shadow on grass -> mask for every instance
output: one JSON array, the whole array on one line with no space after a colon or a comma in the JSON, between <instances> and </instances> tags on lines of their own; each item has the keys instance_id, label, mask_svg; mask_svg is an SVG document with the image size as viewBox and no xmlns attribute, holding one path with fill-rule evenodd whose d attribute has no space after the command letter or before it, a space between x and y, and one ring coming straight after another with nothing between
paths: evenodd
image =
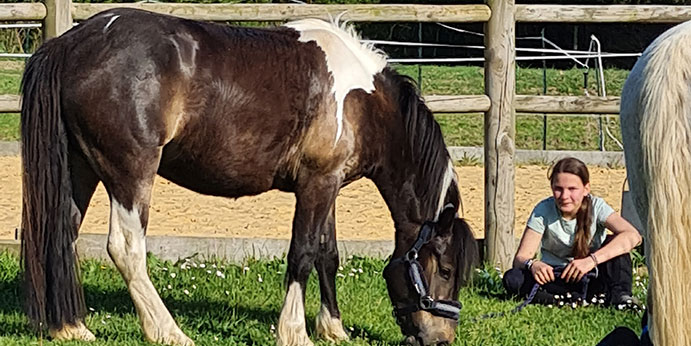
<instances>
[{"instance_id":1,"label":"shadow on grass","mask_svg":"<svg viewBox=\"0 0 691 346\"><path fill-rule=\"evenodd\" d=\"M194 335L212 335L231 339L237 343L253 344L257 342L257 335L252 329L264 329L267 338L273 337L268 332L272 326L277 324L280 311L276 307L246 306L241 303L236 305L220 300L209 298L195 301L181 300L169 297L163 300L166 306L186 331ZM31 328L25 316L23 307L22 280L17 276L11 279L0 281L0 298L0 337L24 337L36 335L35 331ZM127 315L135 315L135 310L128 291L123 288L108 290L92 285L84 285L84 292L87 306L97 312L123 318ZM350 333L352 337L380 343L391 342L371 329L355 325ZM117 343L117 334L110 335L97 335L97 338L105 338ZM309 335L314 335L313 323L308 323ZM309 313L306 321L313 321L315 316Z\"/></svg>"}]
</instances>

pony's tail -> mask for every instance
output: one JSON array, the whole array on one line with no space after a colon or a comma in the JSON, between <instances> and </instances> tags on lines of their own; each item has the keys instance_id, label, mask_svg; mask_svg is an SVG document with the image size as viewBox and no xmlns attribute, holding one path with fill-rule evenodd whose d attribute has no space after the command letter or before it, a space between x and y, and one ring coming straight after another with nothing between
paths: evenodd
<instances>
[{"instance_id":1,"label":"pony's tail","mask_svg":"<svg viewBox=\"0 0 691 346\"><path fill-rule=\"evenodd\" d=\"M625 138L629 136L626 151L632 191L641 193L637 202L643 218L647 215L646 255L650 271L649 300L651 304L652 340L655 345L678 346L691 345L691 281L685 278L684 273L691 269L691 145L691 22L674 27L654 41L639 60L626 83L622 96L622 130ZM644 184L637 187L632 184Z\"/></svg>"},{"instance_id":2,"label":"pony's tail","mask_svg":"<svg viewBox=\"0 0 691 346\"><path fill-rule=\"evenodd\" d=\"M61 115L60 85L61 65L64 61L65 47L59 46L59 38L45 43L29 60L24 73L22 83L23 99L21 113L21 146L23 169L22 240L22 261L24 270L26 307L28 316L33 325L40 328L60 328L66 324L74 325L85 314L83 293L77 272L77 261L75 243L77 232L76 223L72 216L72 190L68 160L68 144L67 131Z\"/></svg>"},{"instance_id":3,"label":"pony's tail","mask_svg":"<svg viewBox=\"0 0 691 346\"><path fill-rule=\"evenodd\" d=\"M458 249L461 250L457 253L458 259L457 258L459 284L464 285L469 282L470 282L473 276L473 270L479 265L480 259L478 245L469 225L464 219L460 218L454 220L453 230L458 238L459 244Z\"/></svg>"}]
</instances>

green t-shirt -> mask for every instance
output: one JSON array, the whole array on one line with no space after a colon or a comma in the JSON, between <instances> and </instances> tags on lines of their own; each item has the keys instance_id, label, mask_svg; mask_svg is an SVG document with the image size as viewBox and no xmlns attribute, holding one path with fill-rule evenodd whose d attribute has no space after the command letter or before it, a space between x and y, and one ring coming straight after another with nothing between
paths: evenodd
<instances>
[{"instance_id":1,"label":"green t-shirt","mask_svg":"<svg viewBox=\"0 0 691 346\"><path fill-rule=\"evenodd\" d=\"M572 249L574 241L577 220L575 218L571 220L567 220L561 217L561 213L558 208L553 197L549 197L537 204L530 216L527 223L527 227L543 235L541 243L541 247L542 261L552 266L562 266L567 264L572 257ZM615 211L602 198L591 195L591 199L593 215L590 231L591 241L590 246L591 252L600 248L606 237L605 220Z\"/></svg>"}]
</instances>

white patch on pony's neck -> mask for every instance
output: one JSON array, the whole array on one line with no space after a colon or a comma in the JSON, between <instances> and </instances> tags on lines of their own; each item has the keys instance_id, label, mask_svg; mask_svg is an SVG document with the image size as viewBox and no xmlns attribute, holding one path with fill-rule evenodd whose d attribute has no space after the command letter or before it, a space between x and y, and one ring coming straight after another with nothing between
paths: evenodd
<instances>
[{"instance_id":1,"label":"white patch on pony's neck","mask_svg":"<svg viewBox=\"0 0 691 346\"><path fill-rule=\"evenodd\" d=\"M452 183L457 184L455 171L454 168L453 163L450 159L448 162L447 169L444 175L442 182L443 191L440 195L437 209L435 219L434 221L436 222L445 206L444 204L445 200L448 190Z\"/></svg>"},{"instance_id":2,"label":"white patch on pony's neck","mask_svg":"<svg viewBox=\"0 0 691 346\"><path fill-rule=\"evenodd\" d=\"M114 21L120 17L120 15L114 15L105 26L103 30L103 33L105 33L109 27Z\"/></svg>"},{"instance_id":3,"label":"white patch on pony's neck","mask_svg":"<svg viewBox=\"0 0 691 346\"><path fill-rule=\"evenodd\" d=\"M344 24L339 26L337 22L329 22L317 19L305 19L284 24L300 33L299 42L306 42L314 41L322 50L325 54L328 71L332 74L333 80L332 90L337 104L336 117L338 127L334 144L338 141L343 130L343 111L345 98L351 90L361 89L368 93L375 91L374 76L382 71L386 65L386 56L369 45L363 45L352 27L348 27Z\"/></svg>"}]
</instances>

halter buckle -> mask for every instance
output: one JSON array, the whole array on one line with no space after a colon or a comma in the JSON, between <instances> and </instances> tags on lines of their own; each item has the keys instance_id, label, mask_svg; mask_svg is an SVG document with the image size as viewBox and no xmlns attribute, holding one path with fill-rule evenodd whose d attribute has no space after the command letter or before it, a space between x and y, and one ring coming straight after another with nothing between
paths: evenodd
<instances>
[{"instance_id":1,"label":"halter buckle","mask_svg":"<svg viewBox=\"0 0 691 346\"><path fill-rule=\"evenodd\" d=\"M420 297L420 302L419 300L420 308L423 310L427 310L431 309L434 304L434 299L428 295L426 295Z\"/></svg>"}]
</instances>

